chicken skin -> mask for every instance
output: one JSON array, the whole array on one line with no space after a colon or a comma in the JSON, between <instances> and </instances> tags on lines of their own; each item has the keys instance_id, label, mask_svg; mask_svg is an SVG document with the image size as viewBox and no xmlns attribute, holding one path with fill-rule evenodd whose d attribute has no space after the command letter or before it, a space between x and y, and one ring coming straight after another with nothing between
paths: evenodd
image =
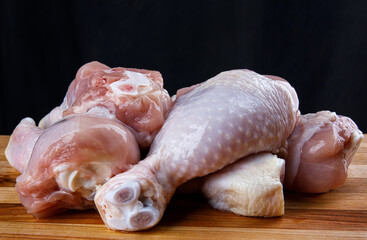
<instances>
[{"instance_id":1,"label":"chicken skin","mask_svg":"<svg viewBox=\"0 0 367 240\"><path fill-rule=\"evenodd\" d=\"M178 96L161 130L154 140L147 158L135 165L129 170L112 178L97 191L95 202L101 216L107 227L116 230L133 231L150 228L159 222L167 205L178 186L193 178L203 176L218 170L236 161L242 157L259 152L277 152L286 141L293 129L299 116L297 96L294 89L287 83L280 83L248 70L234 70L221 73L192 89Z\"/></svg>"}]
</instances>

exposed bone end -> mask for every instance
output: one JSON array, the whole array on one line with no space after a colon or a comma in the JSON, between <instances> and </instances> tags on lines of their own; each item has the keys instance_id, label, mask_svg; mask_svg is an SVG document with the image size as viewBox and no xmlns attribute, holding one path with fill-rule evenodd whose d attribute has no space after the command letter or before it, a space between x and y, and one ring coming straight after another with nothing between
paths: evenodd
<instances>
[{"instance_id":1,"label":"exposed bone end","mask_svg":"<svg viewBox=\"0 0 367 240\"><path fill-rule=\"evenodd\" d=\"M138 228L144 227L148 225L152 222L153 218L153 216L150 212L146 211L143 211L145 212L141 212L130 218L130 223L133 227Z\"/></svg>"},{"instance_id":2,"label":"exposed bone end","mask_svg":"<svg viewBox=\"0 0 367 240\"><path fill-rule=\"evenodd\" d=\"M134 173L134 170L117 175L100 188L97 192L95 199L96 206L103 220L107 227L113 230L126 231L135 231L147 229L157 224L161 218L166 205L166 200L164 197L164 191L161 185L159 185L153 175L144 171L146 173Z\"/></svg>"},{"instance_id":3,"label":"exposed bone end","mask_svg":"<svg viewBox=\"0 0 367 240\"><path fill-rule=\"evenodd\" d=\"M136 214L130 218L130 225L134 228L138 230L146 229L153 226L157 224L160 219L158 218L159 216L157 210L151 207L149 207L145 209Z\"/></svg>"},{"instance_id":4,"label":"exposed bone end","mask_svg":"<svg viewBox=\"0 0 367 240\"><path fill-rule=\"evenodd\" d=\"M115 194L114 199L116 202L127 203L134 199L135 193L132 188L127 187L120 190Z\"/></svg>"}]
</instances>

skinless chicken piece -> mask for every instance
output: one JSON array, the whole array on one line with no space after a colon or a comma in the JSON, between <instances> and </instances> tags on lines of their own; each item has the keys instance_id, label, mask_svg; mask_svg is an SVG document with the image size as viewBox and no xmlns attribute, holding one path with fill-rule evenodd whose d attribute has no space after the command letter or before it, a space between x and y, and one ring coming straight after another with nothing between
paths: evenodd
<instances>
[{"instance_id":1,"label":"skinless chicken piece","mask_svg":"<svg viewBox=\"0 0 367 240\"><path fill-rule=\"evenodd\" d=\"M300 119L288 140L287 154L283 156L286 161L286 167L284 187L289 190L308 193L320 193L329 191L343 185L347 177L348 167L363 138L363 134L358 128L356 124L348 117L338 115L334 112L326 111L321 111L314 114L310 114L302 115Z\"/></svg>"},{"instance_id":2,"label":"skinless chicken piece","mask_svg":"<svg viewBox=\"0 0 367 240\"><path fill-rule=\"evenodd\" d=\"M282 182L284 177L285 161L270 153L256 153L239 160L214 173L207 176L202 180L203 184L201 190L203 194L208 200L209 204L216 209L227 212L231 212L241 216L264 217L274 217L284 215L284 202Z\"/></svg>"},{"instance_id":3,"label":"skinless chicken piece","mask_svg":"<svg viewBox=\"0 0 367 240\"><path fill-rule=\"evenodd\" d=\"M67 117L44 130L35 126L33 121L28 118L22 121L16 128L7 148L7 157L12 165L18 166L22 173L16 180L16 190L22 203L28 212L37 217L44 217L52 215L65 209L85 209L94 207L94 197L96 189L116 174L126 171L139 161L140 153L135 137L129 128L117 121L90 115L84 114ZM23 153L21 157L13 159L15 149ZM34 134L30 134L33 130Z\"/></svg>"},{"instance_id":4,"label":"skinless chicken piece","mask_svg":"<svg viewBox=\"0 0 367 240\"><path fill-rule=\"evenodd\" d=\"M10 165L17 169L21 173L23 173L27 167L33 149L35 144L39 137L45 130L35 127L35 121L31 118L24 118L18 125L13 132L10 138L6 149L5 150L5 155Z\"/></svg>"},{"instance_id":5,"label":"skinless chicken piece","mask_svg":"<svg viewBox=\"0 0 367 240\"><path fill-rule=\"evenodd\" d=\"M128 171L112 178L96 192L95 202L101 216L107 227L115 230L132 231L140 230L152 227L159 222L168 203L177 187L192 178L203 176L220 169L244 156L258 152L277 152L293 130L299 114L298 109L298 100L294 89L288 84L281 84L249 70L234 70L222 73L177 97L164 125L154 140L147 158L135 165Z\"/></svg>"},{"instance_id":6,"label":"skinless chicken piece","mask_svg":"<svg viewBox=\"0 0 367 240\"><path fill-rule=\"evenodd\" d=\"M172 105L172 101L167 91L163 87L163 80L161 74L157 71L153 71L141 69L125 68L120 67L112 68L98 62L90 62L81 67L78 71L74 80L70 85L67 93L62 104L54 109L40 121L39 126L42 128L46 128L66 116L78 113L92 113L107 118L115 118L129 126L133 129L139 145L143 148L149 147L153 139L163 124L166 115Z\"/></svg>"}]
</instances>

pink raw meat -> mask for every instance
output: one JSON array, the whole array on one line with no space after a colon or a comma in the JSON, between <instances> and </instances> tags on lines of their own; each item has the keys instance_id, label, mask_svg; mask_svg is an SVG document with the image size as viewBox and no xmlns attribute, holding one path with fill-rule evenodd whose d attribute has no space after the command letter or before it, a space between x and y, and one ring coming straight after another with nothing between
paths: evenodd
<instances>
[{"instance_id":1,"label":"pink raw meat","mask_svg":"<svg viewBox=\"0 0 367 240\"><path fill-rule=\"evenodd\" d=\"M168 203L177 187L192 178L206 175L250 154L263 151L272 152L277 152L293 130L299 114L298 109L298 100L294 89L287 83L280 83L248 70L234 70L224 72L178 96L166 121L152 144L148 157L128 171L118 175L111 179L97 191L95 202L101 216L108 228L116 230L134 231L148 228L153 226L159 222Z\"/></svg>"},{"instance_id":2,"label":"pink raw meat","mask_svg":"<svg viewBox=\"0 0 367 240\"><path fill-rule=\"evenodd\" d=\"M293 132L288 140L288 154L284 157L286 161L286 167L284 187L289 190L310 193L320 193L329 191L343 185L346 180L348 167L363 138L363 134L358 128L356 124L348 117L338 115L334 112L326 111L321 111L314 114L310 114L302 115Z\"/></svg>"},{"instance_id":3,"label":"pink raw meat","mask_svg":"<svg viewBox=\"0 0 367 240\"><path fill-rule=\"evenodd\" d=\"M89 112L107 118L116 118L133 129L139 145L144 148L149 147L154 137L163 124L167 113L171 107L172 103L170 96L163 87L163 80L161 74L157 71L153 71L141 69L125 68L120 67L112 68L98 62L90 62L81 67L78 71L75 79L70 85L67 93L62 104L54 109L40 121L39 127L46 128L66 116L77 113L84 113Z\"/></svg>"},{"instance_id":4,"label":"pink raw meat","mask_svg":"<svg viewBox=\"0 0 367 240\"><path fill-rule=\"evenodd\" d=\"M21 167L17 168L23 173L16 180L16 190L22 203L28 211L37 217L45 217L66 209L84 209L94 207L93 201L96 189L116 174L126 171L139 161L140 153L135 137L130 130L118 121L85 114L67 117L44 130L36 127L32 121L28 119L23 120L15 130L8 147L7 157L12 164ZM14 159L13 149L17 149L23 154ZM38 134L29 134L32 130Z\"/></svg>"},{"instance_id":5,"label":"pink raw meat","mask_svg":"<svg viewBox=\"0 0 367 240\"><path fill-rule=\"evenodd\" d=\"M23 173L27 167L33 149L35 144L39 137L44 131L44 130L35 126L35 121L31 118L24 118L18 125L13 132L9 140L7 147L5 151L5 155L10 165L17 169L21 173Z\"/></svg>"}]
</instances>

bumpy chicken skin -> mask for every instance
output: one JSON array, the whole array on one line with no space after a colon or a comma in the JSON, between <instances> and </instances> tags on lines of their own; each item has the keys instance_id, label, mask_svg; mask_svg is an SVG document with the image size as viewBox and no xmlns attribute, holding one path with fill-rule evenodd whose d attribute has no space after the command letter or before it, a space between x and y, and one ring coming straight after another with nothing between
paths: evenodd
<instances>
[{"instance_id":1,"label":"bumpy chicken skin","mask_svg":"<svg viewBox=\"0 0 367 240\"><path fill-rule=\"evenodd\" d=\"M298 116L298 99L294 99L295 92L293 88L269 79L249 70L234 70L221 73L178 97L161 130L153 142L148 157L128 171L114 177L98 190L95 199L96 205L107 227L117 230L134 231L148 228L154 226L161 219L166 205L179 185L195 177L207 175L247 155L262 151L277 152L288 137L293 129Z\"/></svg>"}]
</instances>

